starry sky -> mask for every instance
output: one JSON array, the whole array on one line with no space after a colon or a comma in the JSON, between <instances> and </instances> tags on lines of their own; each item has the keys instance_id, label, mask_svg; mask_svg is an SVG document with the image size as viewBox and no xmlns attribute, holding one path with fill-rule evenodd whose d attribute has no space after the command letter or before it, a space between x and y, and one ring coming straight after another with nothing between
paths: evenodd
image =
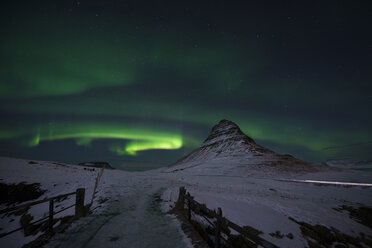
<instances>
[{"instance_id":1,"label":"starry sky","mask_svg":"<svg viewBox=\"0 0 372 248\"><path fill-rule=\"evenodd\" d=\"M94 160L108 161L115 166L148 167L150 163L159 166L170 164L199 146L208 135L212 126L222 119L233 120L248 135L258 143L280 153L287 153L308 161L321 162L331 159L372 159L372 41L371 22L372 4L367 1L170 1L69 0L65 1L10 1L1 7L0 72L0 156L5 156L75 163Z\"/></svg>"}]
</instances>

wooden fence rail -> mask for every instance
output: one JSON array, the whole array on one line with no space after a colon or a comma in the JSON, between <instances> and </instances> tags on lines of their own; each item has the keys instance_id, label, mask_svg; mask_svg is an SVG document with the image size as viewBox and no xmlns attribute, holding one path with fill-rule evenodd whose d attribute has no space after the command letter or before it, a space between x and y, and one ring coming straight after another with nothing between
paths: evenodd
<instances>
[{"instance_id":1,"label":"wooden fence rail","mask_svg":"<svg viewBox=\"0 0 372 248\"><path fill-rule=\"evenodd\" d=\"M223 233L229 237L231 232L230 228L234 230L247 239L246 242L247 246L256 247L256 243L266 248L277 248L279 247L263 239L256 234L252 233L246 229L234 223L226 218L222 214L222 209L218 207L218 211L207 208L205 204L202 204L194 200L194 197L187 193L184 187L179 188L179 197L176 204L175 208L180 211L184 213L189 221L191 221L192 212L193 212L199 215L209 222L210 224L214 226L215 232L214 248L221 248L221 239L228 241L222 237L221 233ZM214 223L208 219L217 219ZM185 210L185 202L187 207Z\"/></svg>"},{"instance_id":2,"label":"wooden fence rail","mask_svg":"<svg viewBox=\"0 0 372 248\"><path fill-rule=\"evenodd\" d=\"M49 216L35 221L25 226L16 229L9 232L0 234L0 238L4 237L8 235L23 229L26 227L43 221L46 222L48 221L48 229L49 233L53 234L54 215L75 206L75 218L80 218L86 214L86 209L84 205L85 192L85 188L79 188L74 192L59 195L45 199L21 205L0 210L0 214L8 213L28 208L35 205L47 202L49 202ZM54 213L54 201L58 199L64 198L71 195L76 195L75 204L62 209Z\"/></svg>"}]
</instances>

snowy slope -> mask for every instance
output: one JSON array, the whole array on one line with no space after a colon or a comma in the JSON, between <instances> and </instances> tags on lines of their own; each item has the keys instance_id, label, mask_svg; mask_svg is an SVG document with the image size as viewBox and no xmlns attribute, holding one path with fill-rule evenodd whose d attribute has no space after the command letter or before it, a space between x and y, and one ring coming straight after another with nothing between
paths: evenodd
<instances>
[{"instance_id":1,"label":"snowy slope","mask_svg":"<svg viewBox=\"0 0 372 248\"><path fill-rule=\"evenodd\" d=\"M327 161L326 164L333 167L340 168L350 169L357 170L367 170L372 171L372 161L364 160L360 161L350 160L330 160L332 161Z\"/></svg>"}]
</instances>

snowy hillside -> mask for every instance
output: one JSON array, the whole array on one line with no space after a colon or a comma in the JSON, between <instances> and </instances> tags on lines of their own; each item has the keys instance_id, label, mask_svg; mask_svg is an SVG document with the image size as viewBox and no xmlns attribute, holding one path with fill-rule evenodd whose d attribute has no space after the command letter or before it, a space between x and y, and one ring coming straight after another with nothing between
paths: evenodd
<instances>
[{"instance_id":1,"label":"snowy hillside","mask_svg":"<svg viewBox=\"0 0 372 248\"><path fill-rule=\"evenodd\" d=\"M360 161L348 160L333 160L325 162L327 165L338 168L350 169L357 170L367 170L372 171L372 161L368 161L364 160Z\"/></svg>"}]
</instances>

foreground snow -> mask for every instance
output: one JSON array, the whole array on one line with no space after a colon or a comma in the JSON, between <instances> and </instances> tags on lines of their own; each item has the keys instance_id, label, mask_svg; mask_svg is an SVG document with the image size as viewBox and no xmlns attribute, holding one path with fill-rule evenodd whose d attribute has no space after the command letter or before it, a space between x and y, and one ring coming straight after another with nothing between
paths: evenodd
<instances>
[{"instance_id":1,"label":"foreground snow","mask_svg":"<svg viewBox=\"0 0 372 248\"><path fill-rule=\"evenodd\" d=\"M83 167L71 166L54 162L34 161L18 159L4 158L0 158L0 182L8 184L24 182L31 183L41 183L41 188L47 191L38 199L42 199L62 194L73 192L78 188L82 187L86 188L86 204L91 198L97 171L84 169ZM40 233L34 236L24 237L22 230L0 239L0 247L19 247L26 243L35 239ZM1 233L11 231L19 227L20 220L21 216L12 215L7 219L4 214L0 220ZM37 220L48 215L48 202L31 207L28 212ZM67 200L55 205L56 211L65 207L72 205L76 198L72 196ZM74 207L55 216L60 217L74 214ZM2 205L0 208L3 209L8 206ZM30 201L31 202L37 199Z\"/></svg>"},{"instance_id":2,"label":"foreground snow","mask_svg":"<svg viewBox=\"0 0 372 248\"><path fill-rule=\"evenodd\" d=\"M190 242L186 239L174 217L172 217L161 212L161 201L160 197L163 190L167 183L162 180L156 180L138 175L127 175L119 171L115 176L110 171L105 179L115 181L110 188L106 187L102 196L110 198L109 203L104 209L100 209L96 211L91 215L74 224L64 233L55 235L46 247L122 247L167 247L172 248L191 247Z\"/></svg>"},{"instance_id":3,"label":"foreground snow","mask_svg":"<svg viewBox=\"0 0 372 248\"><path fill-rule=\"evenodd\" d=\"M183 233L174 216L166 215L163 211L164 203L161 199L164 190L171 185L170 181L154 177L151 173L128 173L117 170L105 170L99 185L98 190L93 206L93 214L75 221L64 233L56 234L51 240L47 247L158 247L192 247L190 242ZM30 160L25 160L6 158L0 158L1 183L17 183L23 181L28 183L41 182L42 188L48 190L40 199L65 193L72 192L81 187L86 188L85 205L90 202L98 169L93 171L89 168L78 166L68 165L51 162L34 161L30 164ZM23 231L19 231L0 239L0 247L19 247L35 239L39 235L23 237ZM1 234L19 227L20 216L7 217L4 214L0 220ZM46 203L31 208L28 212L34 216L34 220L47 216L48 204ZM75 200L74 195L70 200L59 203L57 210L72 204ZM56 217L75 214L73 208L57 215ZM3 204L0 209L7 208Z\"/></svg>"},{"instance_id":4,"label":"foreground snow","mask_svg":"<svg viewBox=\"0 0 372 248\"><path fill-rule=\"evenodd\" d=\"M335 228L346 234L356 237L363 233L372 239L372 230L350 218L347 213L334 210L344 205L356 207L363 206L372 206L372 177L372 173L368 173L356 171L336 170L326 170L314 173L290 173L267 167L261 169L241 164L232 158L229 163L224 160L215 160L196 165L182 164L182 171L177 167L172 167L162 170L166 177L185 185L187 190L201 203L206 203L209 208L216 209L221 206L225 217L242 226L249 225L265 233L260 236L281 247L305 247L309 245L302 235L299 225L289 218L315 225L317 224ZM289 233L293 234L293 240L287 237L279 238L272 237L268 234L278 232L285 235ZM339 184L335 182L353 182L346 185ZM178 189L174 188L170 190L174 196ZM305 179L310 179L310 183L304 183Z\"/></svg>"},{"instance_id":5,"label":"foreground snow","mask_svg":"<svg viewBox=\"0 0 372 248\"><path fill-rule=\"evenodd\" d=\"M178 196L178 188L183 185L199 202L204 203L211 209L221 207L225 217L242 226L249 225L263 232L262 237L282 247L305 247L309 244L302 235L299 225L288 218L290 217L298 221L333 227L351 236L358 236L360 232L372 237L372 230L349 217L347 212L334 210L343 205L355 206L372 206L372 187L330 185L324 186L311 183L281 181L281 179L302 180L314 180L361 183L372 183L372 173L352 171L326 171L314 173L293 174L272 170L239 166L238 161L225 162L216 160L188 167L186 163L180 171L170 168L144 172L131 173L117 170L106 170L99 185L96 199L93 205L94 213L77 221L63 233L55 235L46 247L75 247L124 247L191 247L191 243L182 232L178 222L171 216L163 213L173 206ZM79 187L86 187L86 203L89 203L98 170L92 171L77 166L37 161L37 164L29 164L29 160L22 160L6 158L0 158L1 183L22 182L40 182L43 188L48 190L41 198L74 191ZM0 239L0 247L19 247L37 237L23 237L23 232L18 232ZM18 225L19 220L14 217L15 221L9 222L9 218L2 218L0 224L2 233L11 230ZM275 238L269 234L278 231L284 235L292 233L293 238ZM29 210L38 220L37 214L42 216L41 205L35 210ZM46 213L48 206L43 206ZM0 206L1 210L6 206Z\"/></svg>"}]
</instances>

